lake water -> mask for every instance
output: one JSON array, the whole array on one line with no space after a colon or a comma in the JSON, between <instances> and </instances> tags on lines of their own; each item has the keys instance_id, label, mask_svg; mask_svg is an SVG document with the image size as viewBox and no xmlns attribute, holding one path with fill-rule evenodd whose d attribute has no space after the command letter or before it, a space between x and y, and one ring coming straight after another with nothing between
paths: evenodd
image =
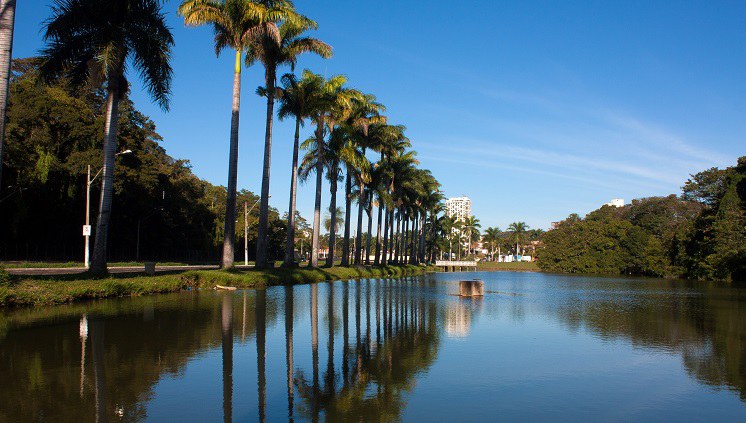
<instances>
[{"instance_id":1,"label":"lake water","mask_svg":"<svg viewBox=\"0 0 746 423\"><path fill-rule=\"evenodd\" d=\"M648 279L595 278L534 273L442 273L407 279L349 281L232 292L202 291L5 312L0 315L0 421L323 421L327 420L480 421L746 421L746 290L721 285ZM482 299L458 298L458 279L483 278L487 292Z\"/></svg>"}]
</instances>

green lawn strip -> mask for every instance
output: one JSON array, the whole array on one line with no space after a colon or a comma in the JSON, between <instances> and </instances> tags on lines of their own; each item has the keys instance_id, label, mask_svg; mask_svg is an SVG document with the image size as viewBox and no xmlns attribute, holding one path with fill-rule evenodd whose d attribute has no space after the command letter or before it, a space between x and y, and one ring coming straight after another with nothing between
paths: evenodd
<instances>
[{"instance_id":1,"label":"green lawn strip","mask_svg":"<svg viewBox=\"0 0 746 423\"><path fill-rule=\"evenodd\" d=\"M538 272L540 270L536 262L479 262L477 266L477 270L488 271L534 271Z\"/></svg>"},{"instance_id":2,"label":"green lawn strip","mask_svg":"<svg viewBox=\"0 0 746 423\"><path fill-rule=\"evenodd\" d=\"M112 275L102 279L78 275L48 276L10 276L6 283L0 283L0 307L17 306L65 304L75 301L115 297L146 295L159 293L176 292L183 289L212 289L215 285L232 286L239 288L256 288L275 285L309 283L324 281L363 278L397 277L421 274L434 269L423 266L403 266L369 267L358 266L354 267L319 268L313 269L302 268L294 269L279 268L264 270L197 270L159 274L155 276L135 275Z\"/></svg>"}]
</instances>

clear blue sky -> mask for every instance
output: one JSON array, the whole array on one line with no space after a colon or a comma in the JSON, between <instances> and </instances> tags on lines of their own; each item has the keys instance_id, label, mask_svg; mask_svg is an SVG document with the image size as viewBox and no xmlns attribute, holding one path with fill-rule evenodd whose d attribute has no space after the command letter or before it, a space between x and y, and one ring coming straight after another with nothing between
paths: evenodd
<instances>
[{"instance_id":1,"label":"clear blue sky","mask_svg":"<svg viewBox=\"0 0 746 423\"><path fill-rule=\"evenodd\" d=\"M544 228L573 212L585 214L611 199L676 194L689 174L714 166L730 166L746 149L746 1L660 2L639 1L513 2L491 0L414 2L410 1L347 2L326 0L296 0L297 9L320 23L315 35L334 46L334 59L302 58L298 66L320 73L347 75L352 86L374 94L388 107L389 122L405 124L423 166L432 170L447 196L467 195L473 199L473 212L485 226L505 227L512 221L524 220L532 227ZM139 107L154 119L170 155L191 160L195 174L216 184L226 185L233 56L228 51L216 59L209 28L186 28L175 12L179 2L172 0L164 5L175 37L172 111L163 114L134 84L132 96ZM239 187L260 191L265 105L253 92L263 79L260 66L244 71L240 138ZM42 45L41 24L49 15L48 0L18 1L14 57L34 55ZM287 210L293 123L280 121L276 126L272 159L271 206ZM298 209L307 218L312 218L313 186L300 186ZM325 187L324 202L330 197Z\"/></svg>"}]
</instances>

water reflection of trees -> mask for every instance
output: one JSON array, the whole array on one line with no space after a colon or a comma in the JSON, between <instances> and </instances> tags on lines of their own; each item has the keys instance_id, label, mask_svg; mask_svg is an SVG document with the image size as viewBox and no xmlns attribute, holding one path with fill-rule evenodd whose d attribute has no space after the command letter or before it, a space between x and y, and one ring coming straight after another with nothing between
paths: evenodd
<instances>
[{"instance_id":1,"label":"water reflection of trees","mask_svg":"<svg viewBox=\"0 0 746 423\"><path fill-rule=\"evenodd\" d=\"M437 314L435 303L423 301L422 295L413 294L411 284L386 281L367 281L363 283L343 284L341 299L336 299L334 288L327 289L327 364L322 386L318 373L318 339L315 327L318 321L318 287L314 286L311 296L312 352L313 369L310 378L301 369L296 372L295 385L302 402L299 410L305 418L316 422L321 418L332 421L345 420L395 420L399 418L404 405L404 395L413 387L416 374L423 371L435 360L438 345ZM341 357L334 355L336 303L341 300L341 316L343 330ZM350 290L353 290L353 314L349 311ZM350 328L350 319L354 319L354 328ZM335 358L340 358L341 363L335 364ZM348 333L354 330L354 337Z\"/></svg>"},{"instance_id":2,"label":"water reflection of trees","mask_svg":"<svg viewBox=\"0 0 746 423\"><path fill-rule=\"evenodd\" d=\"M0 421L52 420L57 421L109 421L114 420L137 421L147 418L144 405L151 396L153 385L166 374L177 375L191 358L202 351L223 346L225 389L232 386L232 335L234 324L233 299L211 293L197 295L185 294L120 301L108 301L56 308L20 310L2 317L10 328L0 342ZM235 313L235 319L250 336L256 332L256 316ZM272 304L266 311L267 320L276 321L278 305ZM255 309L256 296L250 294L240 306ZM226 390L226 412L230 411L230 391ZM230 319L222 319L229 311Z\"/></svg>"},{"instance_id":3,"label":"water reflection of trees","mask_svg":"<svg viewBox=\"0 0 746 423\"><path fill-rule=\"evenodd\" d=\"M235 382L241 376L234 374L235 355L246 338L254 338L256 348L257 420L264 421L267 416L267 333L282 333L275 323L284 318L285 371L288 419L319 420L359 419L394 420L400 418L407 392L413 388L416 374L426 370L436 357L439 339L437 325L444 313L436 298L427 299L420 281L406 279L333 283L300 287L280 287L271 294L264 290L229 293L188 293L120 301L106 301L48 309L24 310L1 316L7 330L0 339L0 421L52 420L57 421L135 421L147 419L147 406L158 381L169 374L180 378L189 360L208 350L220 350L220 365L214 379L222 382L222 404L214 404L226 422L234 420ZM311 355L312 365L302 370L294 368L294 332L307 332L310 319L311 345L304 345L302 351ZM306 323L302 329L296 328L298 320Z\"/></svg>"},{"instance_id":4,"label":"water reflection of trees","mask_svg":"<svg viewBox=\"0 0 746 423\"><path fill-rule=\"evenodd\" d=\"M727 387L738 392L742 400L746 400L746 296L744 292L731 287L703 286L696 284L685 285L681 282L663 283L657 280L655 285L646 289L634 290L590 301L579 298L570 301L571 305L557 309L561 319L571 327L576 328L582 325L604 338L621 338L630 340L633 344L680 353L687 372L701 382L716 387Z\"/></svg>"}]
</instances>

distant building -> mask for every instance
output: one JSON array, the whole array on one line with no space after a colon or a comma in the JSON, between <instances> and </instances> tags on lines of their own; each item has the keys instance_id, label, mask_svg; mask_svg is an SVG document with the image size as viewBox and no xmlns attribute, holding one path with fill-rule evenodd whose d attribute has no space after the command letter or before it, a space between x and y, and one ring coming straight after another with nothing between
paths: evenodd
<instances>
[{"instance_id":1,"label":"distant building","mask_svg":"<svg viewBox=\"0 0 746 423\"><path fill-rule=\"evenodd\" d=\"M612 207L624 207L625 203L624 199L616 198L617 199L613 199L609 202L604 205L606 205Z\"/></svg>"},{"instance_id":2,"label":"distant building","mask_svg":"<svg viewBox=\"0 0 746 423\"><path fill-rule=\"evenodd\" d=\"M467 218L471 216L471 208L472 204L471 200L467 197L457 197L453 198L446 199L446 215L455 219L463 221Z\"/></svg>"}]
</instances>

